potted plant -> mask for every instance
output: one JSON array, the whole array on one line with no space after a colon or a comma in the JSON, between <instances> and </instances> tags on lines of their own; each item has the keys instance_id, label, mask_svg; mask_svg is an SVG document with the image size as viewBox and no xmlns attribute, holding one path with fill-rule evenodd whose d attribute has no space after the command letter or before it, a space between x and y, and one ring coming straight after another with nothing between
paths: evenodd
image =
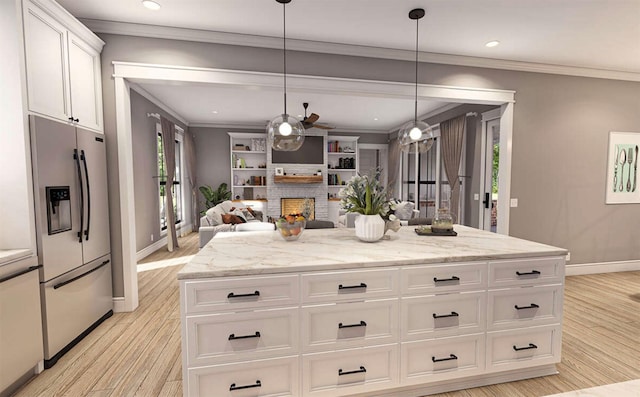
<instances>
[{"instance_id":1,"label":"potted plant","mask_svg":"<svg viewBox=\"0 0 640 397\"><path fill-rule=\"evenodd\" d=\"M231 193L228 189L228 185L225 183L221 183L216 190L211 187L212 186L206 185L200 186L199 189L205 199L205 210L203 213L208 209L218 204L231 198Z\"/></svg>"},{"instance_id":2,"label":"potted plant","mask_svg":"<svg viewBox=\"0 0 640 397\"><path fill-rule=\"evenodd\" d=\"M383 217L389 215L390 205L387 199L387 195L386 188L383 188L379 180L381 170L378 169L365 175L357 175L351 178L344 187L340 190L339 195L342 207L348 212L354 212L362 214L355 219L355 229L356 235L361 241L371 242L379 240L384 236L385 230L385 221Z\"/></svg>"}]
</instances>

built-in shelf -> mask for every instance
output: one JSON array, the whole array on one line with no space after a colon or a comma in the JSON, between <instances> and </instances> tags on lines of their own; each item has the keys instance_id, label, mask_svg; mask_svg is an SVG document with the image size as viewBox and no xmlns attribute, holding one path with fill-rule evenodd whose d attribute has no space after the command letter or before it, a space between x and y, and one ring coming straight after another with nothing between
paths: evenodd
<instances>
[{"instance_id":1,"label":"built-in shelf","mask_svg":"<svg viewBox=\"0 0 640 397\"><path fill-rule=\"evenodd\" d=\"M266 168L253 168L246 167L242 168L232 168L233 171L266 171Z\"/></svg>"},{"instance_id":2,"label":"built-in shelf","mask_svg":"<svg viewBox=\"0 0 640 397\"><path fill-rule=\"evenodd\" d=\"M323 175L276 175L273 182L278 183L303 184L323 183Z\"/></svg>"},{"instance_id":3,"label":"built-in shelf","mask_svg":"<svg viewBox=\"0 0 640 397\"><path fill-rule=\"evenodd\" d=\"M264 151L256 151L238 150L232 150L232 153L243 154L266 154L266 152Z\"/></svg>"}]
</instances>

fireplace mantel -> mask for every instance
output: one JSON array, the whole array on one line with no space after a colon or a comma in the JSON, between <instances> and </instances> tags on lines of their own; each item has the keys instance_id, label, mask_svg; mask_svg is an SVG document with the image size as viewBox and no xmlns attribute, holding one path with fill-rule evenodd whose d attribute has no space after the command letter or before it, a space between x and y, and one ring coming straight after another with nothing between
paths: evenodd
<instances>
[{"instance_id":1,"label":"fireplace mantel","mask_svg":"<svg viewBox=\"0 0 640 397\"><path fill-rule=\"evenodd\" d=\"M314 184L323 183L323 175L274 175L274 183L279 183L300 184Z\"/></svg>"}]
</instances>

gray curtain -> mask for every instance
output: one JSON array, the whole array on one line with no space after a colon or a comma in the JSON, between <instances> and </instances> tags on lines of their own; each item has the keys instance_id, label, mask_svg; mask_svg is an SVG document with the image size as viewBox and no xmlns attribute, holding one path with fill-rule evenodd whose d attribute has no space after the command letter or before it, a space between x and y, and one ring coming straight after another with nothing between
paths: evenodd
<instances>
[{"instance_id":1,"label":"gray curtain","mask_svg":"<svg viewBox=\"0 0 640 397\"><path fill-rule=\"evenodd\" d=\"M395 193L396 184L400 176L400 156L401 152L400 147L398 140L394 138L389 142L388 163L389 170L388 171L388 196L398 198L400 197L396 197L396 191Z\"/></svg>"},{"instance_id":2,"label":"gray curtain","mask_svg":"<svg viewBox=\"0 0 640 397\"><path fill-rule=\"evenodd\" d=\"M178 248L177 236L175 228L175 218L172 190L175 173L175 124L161 115L162 142L163 144L166 175L165 196L166 200L165 205L165 213L168 233L167 238L167 245L168 251L172 252L176 248Z\"/></svg>"},{"instance_id":3,"label":"gray curtain","mask_svg":"<svg viewBox=\"0 0 640 397\"><path fill-rule=\"evenodd\" d=\"M197 195L198 189L196 185L197 184L195 143L193 135L187 130L184 137L186 170L191 194L191 209L192 231L198 231L199 225L198 226L199 221L197 199Z\"/></svg>"},{"instance_id":4,"label":"gray curtain","mask_svg":"<svg viewBox=\"0 0 640 397\"><path fill-rule=\"evenodd\" d=\"M451 188L450 211L454 216L454 221L459 223L459 204L460 192L459 173L463 144L463 140L466 123L466 114L453 119L440 123L441 141L441 152L446 174Z\"/></svg>"}]
</instances>

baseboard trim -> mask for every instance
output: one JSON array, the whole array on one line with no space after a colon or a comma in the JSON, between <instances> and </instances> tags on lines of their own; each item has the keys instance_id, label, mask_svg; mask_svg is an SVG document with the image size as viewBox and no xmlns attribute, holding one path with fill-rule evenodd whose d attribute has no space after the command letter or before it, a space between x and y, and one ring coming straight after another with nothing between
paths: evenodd
<instances>
[{"instance_id":1,"label":"baseboard trim","mask_svg":"<svg viewBox=\"0 0 640 397\"><path fill-rule=\"evenodd\" d=\"M144 248L136 253L136 261L140 261L166 245L167 245L167 239L166 235L152 244ZM177 237L182 237L192 232L192 224L190 223L183 226L176 231Z\"/></svg>"},{"instance_id":2,"label":"baseboard trim","mask_svg":"<svg viewBox=\"0 0 640 397\"><path fill-rule=\"evenodd\" d=\"M640 271L640 260L632 260L628 261L604 262L597 263L571 264L566 265L565 272L565 276L583 275L604 273L634 271Z\"/></svg>"},{"instance_id":3,"label":"baseboard trim","mask_svg":"<svg viewBox=\"0 0 640 397\"><path fill-rule=\"evenodd\" d=\"M112 298L113 302L113 312L116 313L127 312L126 304L125 299L124 297L114 297Z\"/></svg>"}]
</instances>

